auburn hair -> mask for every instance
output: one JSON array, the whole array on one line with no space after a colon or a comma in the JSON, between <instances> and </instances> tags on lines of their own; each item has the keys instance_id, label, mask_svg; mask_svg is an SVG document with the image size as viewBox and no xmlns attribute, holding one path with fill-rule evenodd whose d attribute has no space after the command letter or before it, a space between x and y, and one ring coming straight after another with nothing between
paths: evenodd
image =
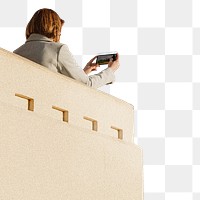
<instances>
[{"instance_id":1,"label":"auburn hair","mask_svg":"<svg viewBox=\"0 0 200 200\"><path fill-rule=\"evenodd\" d=\"M28 39L31 34L34 33L40 34L52 39L53 39L54 42L58 42L60 39L62 25L64 24L64 20L62 20L56 12L50 9L44 8L35 12L31 19L27 25L26 30L26 39Z\"/></svg>"}]
</instances>

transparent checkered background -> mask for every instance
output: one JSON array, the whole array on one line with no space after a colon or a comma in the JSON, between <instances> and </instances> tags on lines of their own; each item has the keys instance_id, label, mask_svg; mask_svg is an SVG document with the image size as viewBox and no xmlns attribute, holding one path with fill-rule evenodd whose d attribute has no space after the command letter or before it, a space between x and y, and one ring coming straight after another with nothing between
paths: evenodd
<instances>
[{"instance_id":1,"label":"transparent checkered background","mask_svg":"<svg viewBox=\"0 0 200 200\"><path fill-rule=\"evenodd\" d=\"M121 66L116 74L117 82L111 86L103 86L101 90L125 100L135 106L135 131L136 141L144 150L144 193L145 200L200 200L200 73L200 0L73 0L69 1L53 0L6 0L1 3L0 10L0 46L8 50L12 51L25 42L25 27L30 18L36 10L45 7L54 9L66 21L60 41L67 44L80 65L84 66L88 59L100 52L109 51L118 51L121 58Z\"/></svg>"}]
</instances>

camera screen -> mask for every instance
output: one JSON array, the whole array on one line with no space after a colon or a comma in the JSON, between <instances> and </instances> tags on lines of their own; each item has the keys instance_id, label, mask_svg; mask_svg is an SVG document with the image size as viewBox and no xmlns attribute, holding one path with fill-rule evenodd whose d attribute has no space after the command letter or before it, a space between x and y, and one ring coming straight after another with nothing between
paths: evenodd
<instances>
[{"instance_id":1,"label":"camera screen","mask_svg":"<svg viewBox=\"0 0 200 200\"><path fill-rule=\"evenodd\" d=\"M109 54L105 55L98 55L97 58L96 63L100 65L108 64L111 59L113 60L111 61L115 61L116 59L116 54Z\"/></svg>"}]
</instances>

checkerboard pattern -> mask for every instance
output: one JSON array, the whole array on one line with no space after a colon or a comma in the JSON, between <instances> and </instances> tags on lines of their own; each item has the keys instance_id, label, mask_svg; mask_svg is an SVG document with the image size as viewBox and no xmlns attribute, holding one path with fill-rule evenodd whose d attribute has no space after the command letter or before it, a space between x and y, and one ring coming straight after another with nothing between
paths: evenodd
<instances>
[{"instance_id":1,"label":"checkerboard pattern","mask_svg":"<svg viewBox=\"0 0 200 200\"><path fill-rule=\"evenodd\" d=\"M105 86L100 89L135 105L135 141L142 146L144 153L144 200L200 200L200 74L200 0L75 0L71 1L53 0L5 0L0 7L0 47L12 51L25 42L25 27L30 18L36 10L45 7L54 9L66 22L62 34L61 42L68 44L78 63L82 66L93 56L97 53L107 51L119 51L121 67L116 74L116 83L110 86Z\"/></svg>"}]
</instances>

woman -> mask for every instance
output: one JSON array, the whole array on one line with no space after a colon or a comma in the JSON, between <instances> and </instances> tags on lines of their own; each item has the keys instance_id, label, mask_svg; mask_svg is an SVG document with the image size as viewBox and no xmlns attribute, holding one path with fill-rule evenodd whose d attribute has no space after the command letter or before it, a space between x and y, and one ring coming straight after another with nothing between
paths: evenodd
<instances>
[{"instance_id":1,"label":"woman","mask_svg":"<svg viewBox=\"0 0 200 200\"><path fill-rule=\"evenodd\" d=\"M114 72L118 69L119 65L119 58L115 61L110 61L107 68L99 73L94 75L88 76L90 72L95 70L100 66L93 62L97 57L92 58L87 64L84 69L80 68L69 50L66 44L60 43L61 30L64 22L54 10L44 8L37 11L33 16L29 22L26 28L26 42L20 47L13 52L15 53L40 64L55 72L57 72L65 75L81 82L89 86L96 88L100 87L106 84L112 83L115 79Z\"/></svg>"}]
</instances>

